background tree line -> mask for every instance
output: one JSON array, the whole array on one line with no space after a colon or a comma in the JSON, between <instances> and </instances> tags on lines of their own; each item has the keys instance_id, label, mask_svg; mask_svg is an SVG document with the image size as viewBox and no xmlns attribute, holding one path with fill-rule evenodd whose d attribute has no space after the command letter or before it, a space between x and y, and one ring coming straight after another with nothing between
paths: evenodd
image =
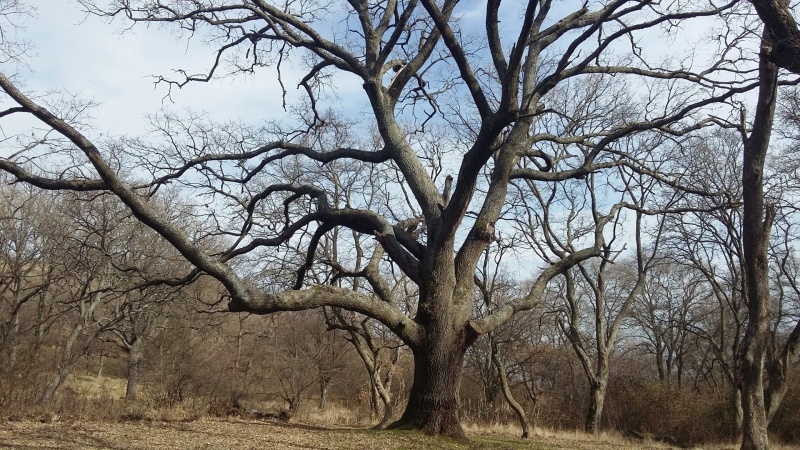
<instances>
[{"instance_id":1,"label":"background tree line","mask_svg":"<svg viewBox=\"0 0 800 450\"><path fill-rule=\"evenodd\" d=\"M191 415L270 414L281 418L320 416L384 427L401 407L412 380L410 351L379 323L338 309L266 317L243 314L222 316L208 312L224 297L224 289L204 276L185 286L151 284L162 272L181 270L185 263L142 226L113 197L37 191L18 184L4 184L0 229L4 244L2 255L2 366L0 401L8 415L39 411L119 417L158 415L158 411L185 410ZM642 233L659 234L660 240L648 239L646 276L635 255L620 244L604 261L590 261L550 283L542 303L476 343L466 354L461 407L466 420L473 423L520 423L520 416L509 405L516 404L529 427L604 429L686 445L730 440L742 420L735 368L745 320L740 230L741 208L694 206L697 212L652 217ZM767 371L768 376L784 376L798 366L793 351L798 319L798 265L792 250L795 244L794 223L787 214L777 220L770 247L772 296L776 299L771 324L772 365L788 355L787 371ZM531 283L503 271L501 264L530 239L530 208L523 206L517 228L504 233L486 250L476 278L477 315L482 315ZM329 236L319 245L329 270L314 274L322 282L357 284L343 265L354 259L365 272L376 269L381 247L369 249L350 236ZM772 433L785 442L799 442L797 381L789 377L769 414ZM701 167L695 177L739 196L738 173L723 159L716 168L686 160L687 167ZM723 132L702 140L708 151L738 153L735 135ZM160 198L156 200L200 234L204 229L191 209ZM387 289L403 303L415 302L414 285L399 273ZM588 180L567 181L564 191L573 203L584 196ZM99 384L116 379L118 388L100 396L81 387ZM790 190L783 164L773 180ZM102 396L123 394L130 403ZM586 220L574 214L575 225Z\"/></svg>"}]
</instances>

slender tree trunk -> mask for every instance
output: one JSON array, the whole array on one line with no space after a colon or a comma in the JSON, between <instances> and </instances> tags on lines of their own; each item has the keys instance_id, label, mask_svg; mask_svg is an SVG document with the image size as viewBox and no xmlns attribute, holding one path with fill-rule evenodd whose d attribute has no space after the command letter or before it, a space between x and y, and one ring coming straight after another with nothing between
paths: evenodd
<instances>
[{"instance_id":1,"label":"slender tree trunk","mask_svg":"<svg viewBox=\"0 0 800 450\"><path fill-rule=\"evenodd\" d=\"M531 425L524 409L518 401L514 397L507 380L506 371L506 366L500 359L493 347L492 355L492 359L497 369L502 391L505 399L515 413L522 428L522 438L527 439L531 437Z\"/></svg>"},{"instance_id":2,"label":"slender tree trunk","mask_svg":"<svg viewBox=\"0 0 800 450\"><path fill-rule=\"evenodd\" d=\"M141 339L136 339L130 346L128 353L127 382L125 399L132 400L137 399L141 375L141 365L143 358L143 347Z\"/></svg>"},{"instance_id":3,"label":"slender tree trunk","mask_svg":"<svg viewBox=\"0 0 800 450\"><path fill-rule=\"evenodd\" d=\"M10 322L10 325L5 337L5 343L7 347L7 353L6 360L2 363L2 367L0 367L0 372L10 373L16 365L18 357L19 335L19 315L17 311L15 311L13 317Z\"/></svg>"},{"instance_id":4,"label":"slender tree trunk","mask_svg":"<svg viewBox=\"0 0 800 450\"><path fill-rule=\"evenodd\" d=\"M383 429L387 427L391 422L393 418L394 414L394 410L391 398L389 394L386 390L381 387L377 390L382 402L383 406L383 415L381 421L373 428L378 429Z\"/></svg>"},{"instance_id":5,"label":"slender tree trunk","mask_svg":"<svg viewBox=\"0 0 800 450\"><path fill-rule=\"evenodd\" d=\"M82 333L84 328L83 324L79 322L74 327L64 344L61 357L58 361L55 373L48 384L42 396L42 403L48 403L53 399L61 386L71 372L78 359L79 356L73 354L73 350L75 342Z\"/></svg>"},{"instance_id":6,"label":"slender tree trunk","mask_svg":"<svg viewBox=\"0 0 800 450\"><path fill-rule=\"evenodd\" d=\"M330 382L330 380L325 379L321 379L319 383L320 393L319 409L324 410L327 405L327 398Z\"/></svg>"},{"instance_id":7,"label":"slender tree trunk","mask_svg":"<svg viewBox=\"0 0 800 450\"><path fill-rule=\"evenodd\" d=\"M377 388L373 381L370 387L370 420L373 422L378 413L378 405L377 401L378 397Z\"/></svg>"},{"instance_id":8,"label":"slender tree trunk","mask_svg":"<svg viewBox=\"0 0 800 450\"><path fill-rule=\"evenodd\" d=\"M733 398L734 420L734 432L737 439L741 439L743 427L744 416L743 412L742 397L742 393L740 387L734 385L733 390Z\"/></svg>"},{"instance_id":9,"label":"slender tree trunk","mask_svg":"<svg viewBox=\"0 0 800 450\"><path fill-rule=\"evenodd\" d=\"M396 368L399 354L395 348L394 354L384 378L381 379L379 357L380 349L373 347L365 337L357 332L350 330L351 340L359 356L367 369L370 381L370 419L373 420L379 411L378 398L383 405L383 417L373 429L384 429L390 424L394 414L393 406L390 392L392 380Z\"/></svg>"},{"instance_id":10,"label":"slender tree trunk","mask_svg":"<svg viewBox=\"0 0 800 450\"><path fill-rule=\"evenodd\" d=\"M47 319L48 300L46 297L46 291L40 295L39 301L37 304L37 319L35 331L35 350L39 350L42 346L44 341L44 337Z\"/></svg>"},{"instance_id":11,"label":"slender tree trunk","mask_svg":"<svg viewBox=\"0 0 800 450\"><path fill-rule=\"evenodd\" d=\"M69 372L62 370L58 370L51 378L49 383L48 383L42 396L42 403L47 403L52 401L60 387L63 383L65 379Z\"/></svg>"},{"instance_id":12,"label":"slender tree trunk","mask_svg":"<svg viewBox=\"0 0 800 450\"><path fill-rule=\"evenodd\" d=\"M418 429L429 435L442 435L458 438L466 438L460 422L458 397L464 354L464 347L462 343L439 338L413 349L415 366L414 371L414 379L406 409L401 418L388 428Z\"/></svg>"},{"instance_id":13,"label":"slender tree trunk","mask_svg":"<svg viewBox=\"0 0 800 450\"><path fill-rule=\"evenodd\" d=\"M101 346L101 351L99 357L99 365L98 370L95 376L96 378L100 378L103 374L104 369L105 357L105 352L104 352L102 347Z\"/></svg>"},{"instance_id":14,"label":"slender tree trunk","mask_svg":"<svg viewBox=\"0 0 800 450\"><path fill-rule=\"evenodd\" d=\"M663 348L660 347L660 345L657 345L656 350L656 362L659 381L663 383L667 381L667 371L664 367Z\"/></svg>"},{"instance_id":15,"label":"slender tree trunk","mask_svg":"<svg viewBox=\"0 0 800 450\"><path fill-rule=\"evenodd\" d=\"M378 396L380 398L383 405L383 416L381 420L374 428L377 429L385 429L391 422L394 415L394 410L390 392L391 390L391 385L397 363L397 353L386 375L382 382L379 374L375 373L374 391Z\"/></svg>"},{"instance_id":16,"label":"slender tree trunk","mask_svg":"<svg viewBox=\"0 0 800 450\"><path fill-rule=\"evenodd\" d=\"M778 409L788 389L788 371L786 361L780 356L766 365L768 386L765 392L765 409L767 424L768 426Z\"/></svg>"}]
</instances>

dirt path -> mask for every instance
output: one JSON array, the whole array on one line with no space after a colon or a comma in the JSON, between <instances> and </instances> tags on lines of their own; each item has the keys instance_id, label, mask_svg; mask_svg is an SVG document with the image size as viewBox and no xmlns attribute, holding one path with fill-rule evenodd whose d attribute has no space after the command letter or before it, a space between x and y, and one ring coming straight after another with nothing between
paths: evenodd
<instances>
[{"instance_id":1,"label":"dirt path","mask_svg":"<svg viewBox=\"0 0 800 450\"><path fill-rule=\"evenodd\" d=\"M379 432L361 429L323 428L302 424L253 421L203 419L191 422L88 422L64 420L45 423L27 421L13 422L0 422L0 449L188 449L355 449L362 450L385 449L572 449L620 449L649 448L642 446L602 443L556 438L535 438L529 442L506 437L474 436L466 443L438 438L431 438L408 432Z\"/></svg>"}]
</instances>

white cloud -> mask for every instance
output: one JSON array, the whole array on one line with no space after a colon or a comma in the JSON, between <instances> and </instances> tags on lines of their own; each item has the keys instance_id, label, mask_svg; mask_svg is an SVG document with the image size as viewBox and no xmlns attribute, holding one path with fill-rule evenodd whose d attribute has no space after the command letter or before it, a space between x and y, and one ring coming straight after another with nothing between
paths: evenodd
<instances>
[{"instance_id":1,"label":"white cloud","mask_svg":"<svg viewBox=\"0 0 800 450\"><path fill-rule=\"evenodd\" d=\"M101 103L92 114L97 131L112 134L137 134L143 131L146 123L144 116L166 106L175 109L189 108L193 110L206 112L209 117L217 121L238 120L255 123L283 116L281 91L274 70L264 69L252 76L225 77L208 83L193 83L179 90L173 88L171 99L164 99L168 91L166 84L154 85L153 75L175 75L174 69L184 69L191 73L203 73L210 67L215 57L214 48L205 45L199 36L188 42L167 29L154 26L140 26L121 32L128 24L118 20L112 22L83 13L79 5L61 0L30 0L39 13L25 22L26 34L35 47L29 60L29 68L20 71L25 92L41 94L55 90L76 94ZM353 77L337 81L337 96L350 109L357 90L365 98L358 82ZM295 88L302 69L286 65L283 69L284 82L288 92L287 103L296 102L303 92Z\"/></svg>"}]
</instances>

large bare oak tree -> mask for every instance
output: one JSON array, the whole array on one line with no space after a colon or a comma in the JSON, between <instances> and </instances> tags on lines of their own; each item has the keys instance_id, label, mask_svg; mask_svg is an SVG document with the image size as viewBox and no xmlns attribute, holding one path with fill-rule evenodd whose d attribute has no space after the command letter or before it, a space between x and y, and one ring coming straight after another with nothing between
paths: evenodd
<instances>
[{"instance_id":1,"label":"large bare oak tree","mask_svg":"<svg viewBox=\"0 0 800 450\"><path fill-rule=\"evenodd\" d=\"M35 118L34 134L49 133L0 159L0 169L39 188L114 192L141 222L155 230L197 268L168 282L191 281L200 271L217 279L228 289L229 310L260 314L334 306L373 318L395 333L414 352L414 381L404 414L394 425L463 438L457 401L464 352L480 336L495 330L517 313L538 305L549 281L581 262L601 254L605 239L604 227L626 203L614 204L583 239L551 256L525 295L498 306L486 317L473 317L475 268L484 251L503 225L512 180L549 184L611 169L655 176L658 182L680 183L654 172L651 158L631 158L682 138L707 124L704 108L724 102L755 87L754 75L736 67L739 61L722 48L721 57L698 64L660 58L657 35L679 33L678 23L700 17L713 18L735 5L700 1L672 6L649 1L617 0L580 4L574 10L548 0L501 6L501 0L490 0L476 12L454 0L406 0L327 2L272 2L265 0L121 0L105 3L83 0L82 4L93 14L134 22L161 23L207 37L218 48L208 73L162 80L172 87L209 80L228 70L239 73L277 67L283 84L287 63L307 69L296 81L307 94L303 124L278 123L259 129L168 117L156 122L150 140L92 141L69 116L46 108L23 92L8 76L0 75L0 88L5 93L0 117L25 116ZM383 249L382 265L403 272L419 289L416 303L404 305L393 302L378 279L366 277L371 290L322 284L307 276L314 266L325 263L318 254L320 240L334 229L345 229L370 238ZM375 132L371 140L350 136L322 110L324 91L348 80L358 80L369 115L364 127ZM368 204L362 198L340 203L324 182L308 176L308 167L366 165L375 189L387 194L385 205ZM202 200L195 211L216 229L208 234L191 234L150 203L150 195L169 182ZM572 98L586 80L613 77L614 92L598 91L588 115L559 99ZM253 278L254 268L271 265L296 267L295 280ZM136 177L152 175L144 181L124 178L119 154L138 156ZM448 164L431 164L431 146L448 146ZM211 237L229 244L224 250L206 243ZM306 255L290 254L300 241L305 243ZM479 26L469 20L469 12L481 17Z\"/></svg>"}]
</instances>

